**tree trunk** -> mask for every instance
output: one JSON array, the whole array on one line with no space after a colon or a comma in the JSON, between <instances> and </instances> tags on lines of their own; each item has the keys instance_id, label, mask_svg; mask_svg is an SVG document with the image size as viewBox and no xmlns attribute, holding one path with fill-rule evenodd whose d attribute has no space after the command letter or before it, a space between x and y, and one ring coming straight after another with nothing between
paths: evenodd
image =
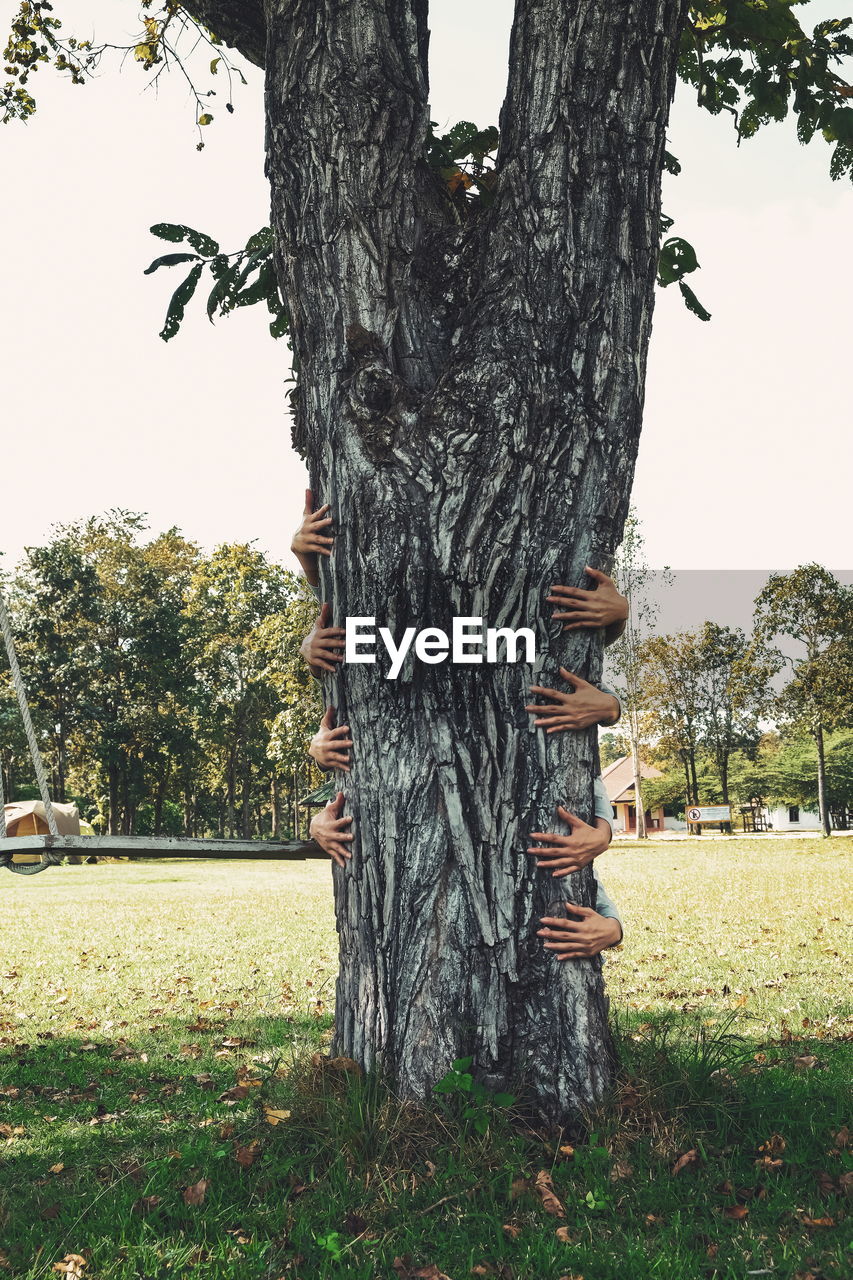
<instances>
[{"instance_id":1,"label":"tree trunk","mask_svg":"<svg viewBox=\"0 0 853 1280\"><path fill-rule=\"evenodd\" d=\"M629 718L631 737L631 746L635 804L635 838L639 840L647 838L640 757L639 752L639 727L635 710Z\"/></svg>"},{"instance_id":2,"label":"tree trunk","mask_svg":"<svg viewBox=\"0 0 853 1280\"><path fill-rule=\"evenodd\" d=\"M270 800L271 816L271 838L274 840L281 840L280 789L279 775L274 772L271 778Z\"/></svg>"},{"instance_id":3,"label":"tree trunk","mask_svg":"<svg viewBox=\"0 0 853 1280\"><path fill-rule=\"evenodd\" d=\"M108 767L108 802L109 806L108 827L108 832L111 836L120 834L119 773L118 765L112 761Z\"/></svg>"},{"instance_id":4,"label":"tree trunk","mask_svg":"<svg viewBox=\"0 0 853 1280\"><path fill-rule=\"evenodd\" d=\"M535 931L546 906L567 896L589 904L594 886L590 869L557 884L526 855L531 830L556 830L556 802L592 819L593 732L543 736L523 710L531 680L549 682L561 663L595 681L601 672L598 634L562 634L544 600L551 582L583 585L585 564L608 567L623 528L637 448L658 249L660 176L682 10L682 0L652 0L645 6L517 0L494 201L465 219L422 157L429 124L425 0L359 0L331 6L312 0L267 0L267 157L280 284L289 309L298 383L293 396L295 445L307 454L316 499L331 502L337 526L334 556L320 565L322 590L336 620L367 615L399 638L405 626L450 628L453 616L484 618L486 626L536 629L536 664L429 665L408 660L397 680L384 679L388 665L346 664L323 688L354 733L353 771L341 779L357 835L352 861L333 873L342 962L337 987L335 1051L391 1070L403 1095L424 1099L455 1058L471 1054L484 1084L522 1090L544 1122L563 1122L602 1096L613 1076L599 960L564 965L544 951Z\"/></svg>"},{"instance_id":5,"label":"tree trunk","mask_svg":"<svg viewBox=\"0 0 853 1280\"><path fill-rule=\"evenodd\" d=\"M153 833L155 837L159 837L162 832L162 818L164 801L167 782L167 776L165 775L158 780L155 795L153 821L154 830Z\"/></svg>"},{"instance_id":6,"label":"tree trunk","mask_svg":"<svg viewBox=\"0 0 853 1280\"><path fill-rule=\"evenodd\" d=\"M236 748L233 744L229 749L227 772L227 817L229 838L236 838Z\"/></svg>"},{"instance_id":7,"label":"tree trunk","mask_svg":"<svg viewBox=\"0 0 853 1280\"><path fill-rule=\"evenodd\" d=\"M831 824L826 795L826 769L823 726L819 723L814 731L817 753L817 763L818 799L819 815L822 833L828 837L831 833Z\"/></svg>"}]
</instances>

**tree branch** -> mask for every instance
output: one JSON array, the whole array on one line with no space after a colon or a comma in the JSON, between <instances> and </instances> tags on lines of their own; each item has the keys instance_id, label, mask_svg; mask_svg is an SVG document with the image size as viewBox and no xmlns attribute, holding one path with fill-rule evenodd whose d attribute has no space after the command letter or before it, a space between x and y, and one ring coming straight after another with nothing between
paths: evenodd
<instances>
[{"instance_id":1,"label":"tree branch","mask_svg":"<svg viewBox=\"0 0 853 1280\"><path fill-rule=\"evenodd\" d=\"M264 68L266 55L266 25L262 0L182 0L181 6L192 19L206 27L228 46L236 49L250 62L259 67Z\"/></svg>"}]
</instances>

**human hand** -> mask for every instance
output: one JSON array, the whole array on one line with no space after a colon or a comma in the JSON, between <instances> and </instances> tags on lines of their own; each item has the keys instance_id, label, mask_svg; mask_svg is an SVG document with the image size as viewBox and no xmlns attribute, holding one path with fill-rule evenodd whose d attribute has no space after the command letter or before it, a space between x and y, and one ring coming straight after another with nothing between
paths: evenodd
<instances>
[{"instance_id":1,"label":"human hand","mask_svg":"<svg viewBox=\"0 0 853 1280\"><path fill-rule=\"evenodd\" d=\"M544 939L544 948L555 953L559 960L592 958L608 947L617 945L622 939L622 927L617 919L603 916L589 907L582 907L566 901L567 912L579 918L574 920L547 916L541 918L542 927L536 934Z\"/></svg>"},{"instance_id":2,"label":"human hand","mask_svg":"<svg viewBox=\"0 0 853 1280\"><path fill-rule=\"evenodd\" d=\"M316 762L321 769L326 770L337 768L349 773L349 748L354 745L349 736L350 729L346 724L335 728L334 723L336 714L334 706L329 706L320 723L318 730L312 738L308 748L308 753Z\"/></svg>"},{"instance_id":3,"label":"human hand","mask_svg":"<svg viewBox=\"0 0 853 1280\"><path fill-rule=\"evenodd\" d=\"M609 846L612 834L611 825L603 818L596 818L593 825L588 824L558 804L557 816L570 826L570 834L531 832L529 839L543 843L542 848L528 848L528 854L537 858L537 867L544 870L550 870L553 877L561 877L581 869L590 863Z\"/></svg>"},{"instance_id":4,"label":"human hand","mask_svg":"<svg viewBox=\"0 0 853 1280\"><path fill-rule=\"evenodd\" d=\"M316 675L319 670L335 673L335 664L343 661L343 655L345 632L343 628L330 626L331 618L331 609L328 603L323 603L318 617L311 630L301 643L300 650L307 663Z\"/></svg>"},{"instance_id":5,"label":"human hand","mask_svg":"<svg viewBox=\"0 0 853 1280\"><path fill-rule=\"evenodd\" d=\"M313 495L310 489L305 491L305 505L301 524L294 534L290 548L299 561L311 585L317 586L319 582L318 565L318 553L329 557L335 539L326 532L333 523L332 518L327 514L330 509L329 504L325 504L313 512Z\"/></svg>"},{"instance_id":6,"label":"human hand","mask_svg":"<svg viewBox=\"0 0 853 1280\"><path fill-rule=\"evenodd\" d=\"M552 586L548 601L560 607L552 614L553 618L564 622L563 631L571 631L584 628L614 628L615 624L621 624L620 634L628 615L628 599L619 592L613 579L599 570L586 566L584 571L598 584L591 590L559 585Z\"/></svg>"},{"instance_id":7,"label":"human hand","mask_svg":"<svg viewBox=\"0 0 853 1280\"><path fill-rule=\"evenodd\" d=\"M533 721L536 726L545 726L548 734L568 729L579 730L595 724L612 724L618 720L620 709L619 703L615 696L604 692L561 666L559 673L573 688L567 692L534 685L530 687L530 692L554 700L546 705L526 704L525 709L539 717Z\"/></svg>"},{"instance_id":8,"label":"human hand","mask_svg":"<svg viewBox=\"0 0 853 1280\"><path fill-rule=\"evenodd\" d=\"M345 867L347 859L352 858L352 852L348 846L354 839L354 835L345 829L353 820L351 816L342 816L345 799L344 793L339 791L334 801L330 802L310 820L309 835L332 859L339 867Z\"/></svg>"}]
</instances>

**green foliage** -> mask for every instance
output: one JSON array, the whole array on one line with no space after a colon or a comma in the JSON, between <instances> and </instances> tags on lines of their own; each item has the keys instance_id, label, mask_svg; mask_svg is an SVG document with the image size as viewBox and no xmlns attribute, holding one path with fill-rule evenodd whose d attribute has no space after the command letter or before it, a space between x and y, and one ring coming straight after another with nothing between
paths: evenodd
<instances>
[{"instance_id":1,"label":"green foliage","mask_svg":"<svg viewBox=\"0 0 853 1280\"><path fill-rule=\"evenodd\" d=\"M264 228L250 236L243 249L230 254L221 253L219 244L206 234L180 224L160 223L150 228L152 234L175 243L185 240L196 250L195 254L169 254L155 259L145 270L144 274L152 274L160 268L180 265L188 261L196 261L188 276L175 291L169 305L166 322L160 335L166 342L176 334L183 318L185 306L192 296L204 270L208 269L212 283L206 305L207 317L213 322L215 315L228 315L237 308L263 302L271 313L270 332L274 338L284 336L288 329L288 317L281 300L273 260L273 236L270 228Z\"/></svg>"},{"instance_id":2,"label":"green foliage","mask_svg":"<svg viewBox=\"0 0 853 1280\"><path fill-rule=\"evenodd\" d=\"M301 580L246 544L223 545L207 556L173 529L147 540L143 516L119 511L58 528L47 546L29 549L10 591L21 662L44 752L63 790L80 800L85 818L107 811L113 830L235 835L272 834L271 789L281 791L281 818L317 777L305 760L305 748L321 714L316 687L299 654L299 642L316 617L316 603ZM20 797L30 780L30 769L7 672L0 669L0 748L11 792Z\"/></svg>"},{"instance_id":3,"label":"green foliage","mask_svg":"<svg viewBox=\"0 0 853 1280\"><path fill-rule=\"evenodd\" d=\"M467 1057L453 1061L451 1068L433 1087L434 1093L457 1101L456 1110L460 1118L469 1124L480 1136L487 1134L495 1109L505 1109L513 1106L516 1100L512 1094L502 1092L492 1093L472 1075L473 1057Z\"/></svg>"},{"instance_id":4,"label":"green foliage","mask_svg":"<svg viewBox=\"0 0 853 1280\"><path fill-rule=\"evenodd\" d=\"M701 304L693 291L684 281L683 277L699 269L699 264L695 250L692 245L681 237L670 237L661 244L658 262L657 283L664 288L673 283L677 283L687 308L703 321L711 320L711 315ZM673 224L669 218L662 219L665 231ZM670 172L678 172L680 168Z\"/></svg>"},{"instance_id":5,"label":"green foliage","mask_svg":"<svg viewBox=\"0 0 853 1280\"><path fill-rule=\"evenodd\" d=\"M784 722L799 730L814 733L817 728L851 727L853 714L853 589L844 586L823 566L812 563L798 567L789 574L772 574L755 603L757 632L767 642L791 640L799 648L794 655L784 654L780 648L775 651L778 668L789 664L792 674L776 705Z\"/></svg>"},{"instance_id":6,"label":"green foliage","mask_svg":"<svg viewBox=\"0 0 853 1280\"><path fill-rule=\"evenodd\" d=\"M679 76L696 89L698 105L715 115L727 111L733 116L739 139L752 137L762 126L794 114L799 142L808 143L818 131L833 148L830 164L830 177L853 176L853 109L845 105L853 90L837 70L853 53L853 38L848 34L851 18L828 19L818 23L808 37L792 10L805 0L707 0L690 5L689 18L682 40Z\"/></svg>"}]
</instances>

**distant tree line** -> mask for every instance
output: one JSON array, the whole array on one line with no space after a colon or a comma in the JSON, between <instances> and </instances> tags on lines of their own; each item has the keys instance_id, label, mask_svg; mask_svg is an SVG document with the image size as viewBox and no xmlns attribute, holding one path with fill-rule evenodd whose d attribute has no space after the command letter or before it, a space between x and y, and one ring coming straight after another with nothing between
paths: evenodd
<instances>
[{"instance_id":1,"label":"distant tree line","mask_svg":"<svg viewBox=\"0 0 853 1280\"><path fill-rule=\"evenodd\" d=\"M757 797L768 803L795 804L819 812L823 831L850 825L853 791L853 592L821 565L806 564L789 573L772 574L755 600L752 632L707 621L701 627L675 634L628 636L613 659L614 671L631 675L623 681L631 716L623 733L607 734L601 742L603 764L634 749L664 772L665 777L643 783L643 806L663 804L682 811L689 803L728 803L744 807Z\"/></svg>"},{"instance_id":2,"label":"distant tree line","mask_svg":"<svg viewBox=\"0 0 853 1280\"><path fill-rule=\"evenodd\" d=\"M27 549L23 563L3 580L14 619L19 657L55 798L77 800L82 816L107 833L275 838L304 834L308 824L299 800L322 780L305 751L323 710L318 692L298 649L317 614L317 601L304 579L271 560L252 544L223 544L208 555L174 528L150 538L144 515L113 511L55 529L47 545ZM632 600L632 626L612 655L613 678L626 704L621 729L601 738L602 762L633 753L662 769L665 777L643 784L643 808L663 804L679 812L689 803L747 804L754 798L819 810L825 830L849 823L853 796L853 591L815 563L770 578L756 600L752 632L710 622L678 634L656 635L641 589L649 574L641 559L642 536L632 516L617 571ZM0 653L0 761L7 798L35 797L33 774L4 656Z\"/></svg>"},{"instance_id":3,"label":"distant tree line","mask_svg":"<svg viewBox=\"0 0 853 1280\"><path fill-rule=\"evenodd\" d=\"M174 528L149 538L143 515L113 510L105 515L57 527L46 545L27 549L23 563L4 582L14 622L19 659L56 799L78 801L82 816L103 832L126 834L284 838L307 829L307 814L300 819L299 798L321 780L305 750L321 712L318 691L299 653L299 643L316 615L316 600L301 578L269 559L252 544L223 544L208 555ZM7 797L29 798L35 795L33 776L4 653L0 661L0 754Z\"/></svg>"}]
</instances>

